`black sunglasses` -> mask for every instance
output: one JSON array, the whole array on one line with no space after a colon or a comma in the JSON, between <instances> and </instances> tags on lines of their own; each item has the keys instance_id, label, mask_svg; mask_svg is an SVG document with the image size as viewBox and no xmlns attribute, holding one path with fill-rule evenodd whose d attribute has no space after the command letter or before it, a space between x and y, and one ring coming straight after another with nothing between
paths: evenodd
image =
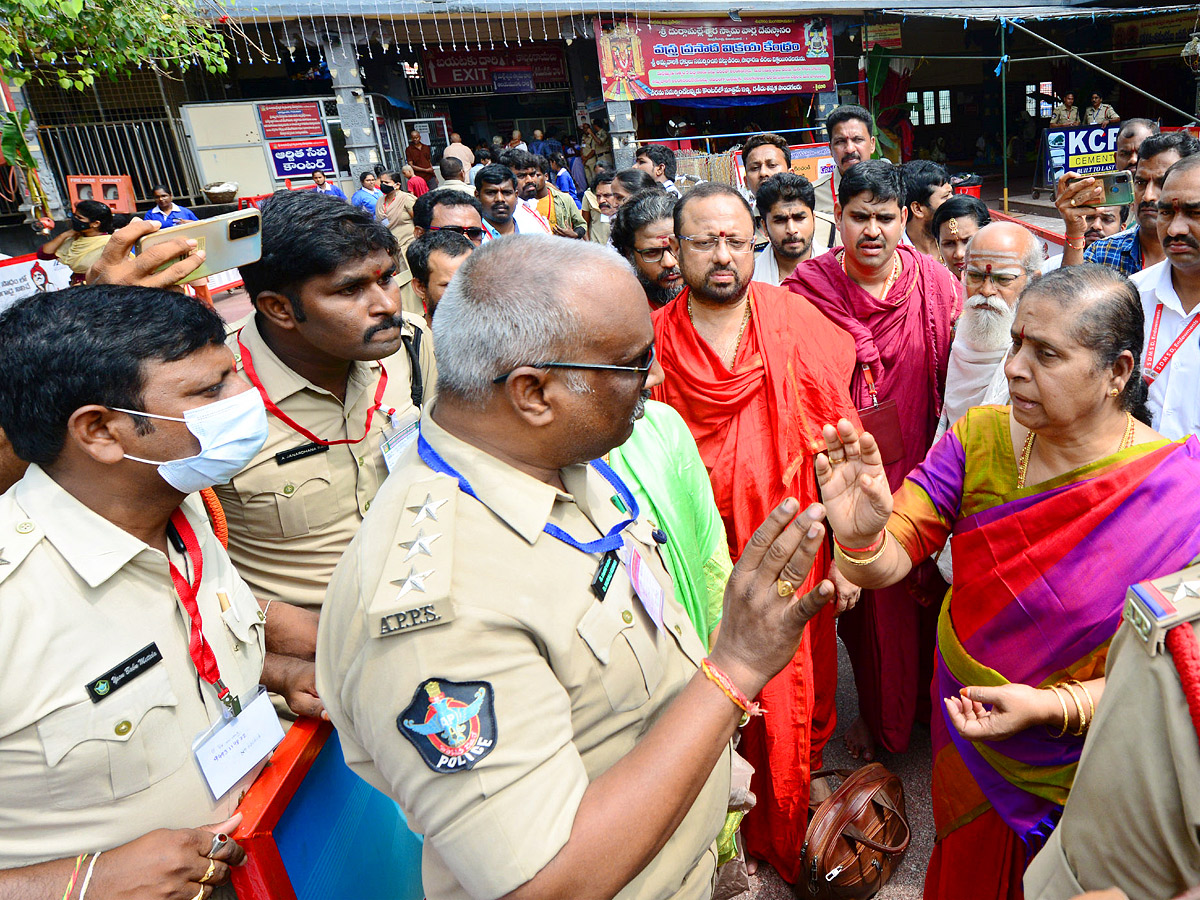
<instances>
[{"instance_id":1,"label":"black sunglasses","mask_svg":"<svg viewBox=\"0 0 1200 900\"><path fill-rule=\"evenodd\" d=\"M444 226L432 226L428 229L430 232L444 230L460 234L477 243L482 240L485 233L484 229L480 227L467 227L456 225L448 225Z\"/></svg>"}]
</instances>

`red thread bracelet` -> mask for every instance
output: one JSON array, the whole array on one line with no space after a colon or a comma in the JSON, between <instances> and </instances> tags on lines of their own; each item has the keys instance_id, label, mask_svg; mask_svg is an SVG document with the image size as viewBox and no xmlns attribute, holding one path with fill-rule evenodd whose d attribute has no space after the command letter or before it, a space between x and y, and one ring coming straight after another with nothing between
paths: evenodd
<instances>
[{"instance_id":1,"label":"red thread bracelet","mask_svg":"<svg viewBox=\"0 0 1200 900\"><path fill-rule=\"evenodd\" d=\"M758 703L750 700L733 682L726 674L714 665L706 657L701 664L701 668L705 675L718 686L729 699L749 716L757 716L767 712Z\"/></svg>"},{"instance_id":2,"label":"red thread bracelet","mask_svg":"<svg viewBox=\"0 0 1200 900\"><path fill-rule=\"evenodd\" d=\"M878 550L881 546L885 538L885 532L881 532L880 537L874 542L866 547L858 548L851 548L843 544L834 537L834 543L845 553L872 553Z\"/></svg>"}]
</instances>

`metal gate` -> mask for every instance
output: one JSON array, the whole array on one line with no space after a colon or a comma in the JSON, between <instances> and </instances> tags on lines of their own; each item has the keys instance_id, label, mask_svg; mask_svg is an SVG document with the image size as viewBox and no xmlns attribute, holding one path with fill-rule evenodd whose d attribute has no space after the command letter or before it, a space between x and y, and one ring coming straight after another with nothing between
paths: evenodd
<instances>
[{"instance_id":1,"label":"metal gate","mask_svg":"<svg viewBox=\"0 0 1200 900\"><path fill-rule=\"evenodd\" d=\"M133 183L135 197L138 202L153 202L152 187L160 184L168 187L176 198L190 202L205 202L189 154L183 152L182 125L177 119L157 119L134 122L113 122L92 124L39 126L38 133L44 155L60 186L65 186L67 175L129 175Z\"/></svg>"}]
</instances>

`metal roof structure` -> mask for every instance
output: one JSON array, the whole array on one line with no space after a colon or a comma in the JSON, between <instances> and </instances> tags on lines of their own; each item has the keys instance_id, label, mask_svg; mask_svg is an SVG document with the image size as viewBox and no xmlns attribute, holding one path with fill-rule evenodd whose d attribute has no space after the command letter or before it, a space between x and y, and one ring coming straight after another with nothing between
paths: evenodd
<instances>
[{"instance_id":1,"label":"metal roof structure","mask_svg":"<svg viewBox=\"0 0 1200 900\"><path fill-rule=\"evenodd\" d=\"M543 18L608 16L638 18L669 18L683 16L755 16L837 14L855 15L867 12L884 12L910 16L934 15L998 17L997 10L1011 9L1007 15L1028 18L1059 16L1064 14L1087 15L1091 12L1078 12L1085 0L1024 0L1020 5L1007 8L996 7L993 0L925 0L919 8L897 7L895 0L674 0L667 6L660 0L376 0L370 3L365 0L225 0L226 13L241 20L303 16L340 16L417 19L425 17L469 21L498 18L539 21Z\"/></svg>"}]
</instances>

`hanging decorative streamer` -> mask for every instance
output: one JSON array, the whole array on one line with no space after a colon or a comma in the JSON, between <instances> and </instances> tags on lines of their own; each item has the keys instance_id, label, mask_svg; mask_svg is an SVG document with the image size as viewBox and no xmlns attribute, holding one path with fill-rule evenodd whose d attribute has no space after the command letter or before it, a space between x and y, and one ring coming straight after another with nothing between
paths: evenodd
<instances>
[{"instance_id":1,"label":"hanging decorative streamer","mask_svg":"<svg viewBox=\"0 0 1200 900\"><path fill-rule=\"evenodd\" d=\"M433 19L435 27L436 37L439 51L443 50L442 43L442 39L438 17L436 11L433 13Z\"/></svg>"},{"instance_id":2,"label":"hanging decorative streamer","mask_svg":"<svg viewBox=\"0 0 1200 900\"><path fill-rule=\"evenodd\" d=\"M464 51L469 51L470 45L464 8L461 4L459 7L460 23L462 28L464 45Z\"/></svg>"},{"instance_id":3,"label":"hanging decorative streamer","mask_svg":"<svg viewBox=\"0 0 1200 900\"><path fill-rule=\"evenodd\" d=\"M407 18L403 16L402 21L405 32L405 40L409 51L413 51L413 46Z\"/></svg>"},{"instance_id":4,"label":"hanging decorative streamer","mask_svg":"<svg viewBox=\"0 0 1200 900\"><path fill-rule=\"evenodd\" d=\"M476 48L477 52L482 51L481 36L479 28L477 13L477 6L472 4L471 8L476 38Z\"/></svg>"},{"instance_id":5,"label":"hanging decorative streamer","mask_svg":"<svg viewBox=\"0 0 1200 900\"><path fill-rule=\"evenodd\" d=\"M354 28L352 16L346 15L346 23L349 33L349 47L346 55L351 66L356 68L358 59L357 44L357 37Z\"/></svg>"},{"instance_id":6,"label":"hanging decorative streamer","mask_svg":"<svg viewBox=\"0 0 1200 900\"><path fill-rule=\"evenodd\" d=\"M272 47L274 51L276 63L281 63L283 62L276 39L275 29L272 23L269 27L269 35L270 33Z\"/></svg>"},{"instance_id":7,"label":"hanging decorative streamer","mask_svg":"<svg viewBox=\"0 0 1200 900\"><path fill-rule=\"evenodd\" d=\"M360 0L360 9L363 22L363 28L367 49L367 54L369 59L374 60L371 37L371 32L365 14L365 0Z\"/></svg>"}]
</instances>

